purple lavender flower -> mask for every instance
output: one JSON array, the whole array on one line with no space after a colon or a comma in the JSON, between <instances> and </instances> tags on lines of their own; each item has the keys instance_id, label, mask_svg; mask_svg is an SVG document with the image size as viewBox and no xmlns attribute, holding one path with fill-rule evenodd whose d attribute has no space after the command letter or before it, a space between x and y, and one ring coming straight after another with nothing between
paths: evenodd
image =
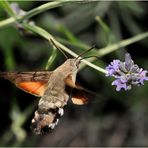
<instances>
[{"instance_id":1,"label":"purple lavender flower","mask_svg":"<svg viewBox=\"0 0 148 148\"><path fill-rule=\"evenodd\" d=\"M25 11L21 9L20 9L19 5L15 2L14 2L12 3L11 3L10 7L11 7L14 13L18 15L22 15L22 16L26 14L26 11Z\"/></svg>"},{"instance_id":2,"label":"purple lavender flower","mask_svg":"<svg viewBox=\"0 0 148 148\"><path fill-rule=\"evenodd\" d=\"M113 63L112 61L110 65L106 67L106 70L109 72L105 75L108 76L112 76L113 74L117 74L116 73L119 69L120 64L120 60L113 60Z\"/></svg>"},{"instance_id":3,"label":"purple lavender flower","mask_svg":"<svg viewBox=\"0 0 148 148\"><path fill-rule=\"evenodd\" d=\"M144 85L144 81L147 81L148 79L147 75L146 77L147 71L148 70L144 70L141 68L139 68L139 66L133 62L129 53L125 54L125 62L121 62L120 60L113 60L113 62L106 67L107 72L106 76L112 76L116 79L111 84L116 86L116 90L119 91L122 89L126 90L130 90L132 87L132 85L138 85L136 86Z\"/></svg>"},{"instance_id":4,"label":"purple lavender flower","mask_svg":"<svg viewBox=\"0 0 148 148\"><path fill-rule=\"evenodd\" d=\"M122 88L126 90L127 90L127 87L126 82L123 81L123 83L121 79L117 79L111 83L113 84L111 85L116 85L117 86L116 89L118 91L122 90L120 89Z\"/></svg>"}]
</instances>

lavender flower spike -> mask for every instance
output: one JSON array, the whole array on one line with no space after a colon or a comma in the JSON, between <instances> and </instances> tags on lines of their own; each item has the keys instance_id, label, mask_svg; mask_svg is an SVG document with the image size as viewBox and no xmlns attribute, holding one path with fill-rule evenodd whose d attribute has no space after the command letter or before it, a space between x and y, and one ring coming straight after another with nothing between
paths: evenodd
<instances>
[{"instance_id":1,"label":"lavender flower spike","mask_svg":"<svg viewBox=\"0 0 148 148\"><path fill-rule=\"evenodd\" d=\"M118 70L120 65L120 60L113 60L113 63L112 61L110 65L106 67L106 70L109 72L105 75L108 76L112 76L114 73L115 75Z\"/></svg>"},{"instance_id":2,"label":"lavender flower spike","mask_svg":"<svg viewBox=\"0 0 148 148\"><path fill-rule=\"evenodd\" d=\"M131 58L130 54L129 53L125 54L125 61L123 62L119 60L113 60L106 68L107 72L106 76L112 76L116 79L111 84L116 86L116 90L119 91L122 89L126 90L130 90L132 87L132 85L136 85L139 86L144 85L144 81L148 81L148 77L146 76L147 72L147 70L144 70L141 68L136 64L134 64L134 62Z\"/></svg>"}]
</instances>

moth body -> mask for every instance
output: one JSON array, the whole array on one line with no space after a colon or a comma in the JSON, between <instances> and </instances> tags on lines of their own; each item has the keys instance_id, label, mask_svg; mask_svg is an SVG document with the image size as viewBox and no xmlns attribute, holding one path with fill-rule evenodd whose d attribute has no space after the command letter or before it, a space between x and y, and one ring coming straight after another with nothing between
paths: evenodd
<instances>
[{"instance_id":1,"label":"moth body","mask_svg":"<svg viewBox=\"0 0 148 148\"><path fill-rule=\"evenodd\" d=\"M35 112L34 117L31 122L31 128L35 134L45 134L47 133L57 125L61 116L63 116L64 112L63 107L66 105L70 95L71 95L71 89L75 89L75 95L73 92L72 101L75 104L82 105L87 103L87 100L81 91L87 91L87 90L75 84L76 78L77 73L80 62L81 61L77 58L72 58L74 59L67 59L62 65L58 67L53 71L48 71L26 72L0 72L0 77L7 79L12 82L19 88L31 94L36 96L41 97L39 101L38 108Z\"/></svg>"},{"instance_id":2,"label":"moth body","mask_svg":"<svg viewBox=\"0 0 148 148\"><path fill-rule=\"evenodd\" d=\"M56 126L59 120L59 119L64 113L63 107L66 105L69 98L69 96L66 91L65 89L66 85L65 83L66 79L70 78L73 84L74 85L75 85L75 81L78 68L77 66L79 61L77 61L74 59L68 59L67 61L56 69L54 70L49 79L47 88L44 93L44 94L41 98L38 105L38 109L35 114L33 121L31 124L31 127L36 134L47 133Z\"/></svg>"}]
</instances>

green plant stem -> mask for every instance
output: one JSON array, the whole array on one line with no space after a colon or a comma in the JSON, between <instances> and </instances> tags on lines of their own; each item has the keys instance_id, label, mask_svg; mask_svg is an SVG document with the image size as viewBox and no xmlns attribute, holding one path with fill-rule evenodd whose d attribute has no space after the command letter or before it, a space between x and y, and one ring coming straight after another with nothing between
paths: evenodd
<instances>
[{"instance_id":1,"label":"green plant stem","mask_svg":"<svg viewBox=\"0 0 148 148\"><path fill-rule=\"evenodd\" d=\"M122 47L124 47L138 41L143 39L147 37L148 37L148 32L146 32L133 37L122 41L112 45L106 47L101 49L97 52L96 52L98 57L101 57ZM62 4L77 2L84 2L84 0L83 1L81 0L76 1L72 0L59 0L61 1L49 2L31 10L32 11L27 12L26 15L20 17L17 17L17 21L19 20L20 21L27 19L28 19L33 16L37 14L47 10L53 8L60 6L64 5ZM38 34L46 39L52 44L51 40L53 40L55 44L65 51L66 52L73 56L73 57L77 57L78 55L60 43L56 40L55 39L53 36L43 29L37 26L30 25L26 23L22 23L23 26L32 31ZM97 70L101 72L106 73L106 70L103 69L98 66L95 65L90 62L92 62L96 59L94 58L92 58L88 60L82 60L84 63ZM14 11L10 9L12 8L10 7L8 2L1 2L7 11L10 15L15 15L11 13ZM16 20L11 18L8 19L10 20L1 21L0 23L0 27L5 26L9 23L11 24L13 21L16 22ZM85 65L83 64L81 64L80 69L82 69ZM46 68L48 67L47 65Z\"/></svg>"},{"instance_id":2,"label":"green plant stem","mask_svg":"<svg viewBox=\"0 0 148 148\"><path fill-rule=\"evenodd\" d=\"M69 45L76 46L74 47L80 48L85 50L90 48L90 46L82 42L78 41L78 43L76 42L70 42L70 41L60 37L56 37L58 41L64 44ZM94 47L94 49L95 49L95 48Z\"/></svg>"},{"instance_id":3,"label":"green plant stem","mask_svg":"<svg viewBox=\"0 0 148 148\"><path fill-rule=\"evenodd\" d=\"M47 3L37 7L27 12L26 13L26 14L22 16L18 16L17 19L18 22L21 22L22 21L30 18L47 10L61 6L68 4L75 3L86 2L83 0L76 0L78 1L72 0L59 0L61 1L47 2ZM11 18L6 19L2 21L0 21L0 28L8 26L14 24L16 22L15 18L11 17ZM0 2L5 8L7 7L6 3L1 0ZM8 13L11 14L12 14L9 10L9 13L8 11L9 7L7 10Z\"/></svg>"},{"instance_id":4,"label":"green plant stem","mask_svg":"<svg viewBox=\"0 0 148 148\"><path fill-rule=\"evenodd\" d=\"M7 0L2 0L4 1L0 1L0 2L5 9L9 15L10 16L14 17L15 19L16 16L12 9L11 8Z\"/></svg>"},{"instance_id":5,"label":"green plant stem","mask_svg":"<svg viewBox=\"0 0 148 148\"><path fill-rule=\"evenodd\" d=\"M33 9L26 13L26 15L22 18L24 19L28 19L35 15L36 15L47 10L57 7L70 3L78 2L80 1L70 0L61 0L59 1L49 2L38 7Z\"/></svg>"},{"instance_id":6,"label":"green plant stem","mask_svg":"<svg viewBox=\"0 0 148 148\"><path fill-rule=\"evenodd\" d=\"M136 42L148 37L148 32L144 32L146 33L142 33L128 39L123 40L119 42L108 46L100 49L98 50L97 55L98 57L102 57L112 52L121 48L129 45ZM87 61L92 62L97 59L95 58L90 58L92 59L88 59ZM86 66L83 64L81 64L80 69L81 69Z\"/></svg>"},{"instance_id":7,"label":"green plant stem","mask_svg":"<svg viewBox=\"0 0 148 148\"><path fill-rule=\"evenodd\" d=\"M57 55L57 49L55 48L54 47L50 57L49 58L45 68L45 70L48 70L51 65L54 61Z\"/></svg>"},{"instance_id":8,"label":"green plant stem","mask_svg":"<svg viewBox=\"0 0 148 148\"><path fill-rule=\"evenodd\" d=\"M101 57L105 55L118 49L134 43L148 37L148 32L144 32L146 33L143 33L136 35L135 36L128 39L123 40L117 43L113 44L108 47L102 48L98 51L98 56L102 56Z\"/></svg>"},{"instance_id":9,"label":"green plant stem","mask_svg":"<svg viewBox=\"0 0 148 148\"><path fill-rule=\"evenodd\" d=\"M22 23L23 26L27 29L37 34L38 34L46 39L50 42L50 44L54 46L52 42L52 41L60 48L74 57L75 57L79 56L74 52L69 49L65 46L60 43L49 33L43 29L39 27L34 25L30 25L26 23ZM93 68L94 69L95 69L103 73L107 73L106 70L105 70L102 68L91 63L84 59L84 60L81 61L83 62L87 65Z\"/></svg>"},{"instance_id":10,"label":"green plant stem","mask_svg":"<svg viewBox=\"0 0 148 148\"><path fill-rule=\"evenodd\" d=\"M15 21L15 18L11 17L11 18L6 19L2 21L0 21L0 29L6 27L7 27L15 23L16 19Z\"/></svg>"},{"instance_id":11,"label":"green plant stem","mask_svg":"<svg viewBox=\"0 0 148 148\"><path fill-rule=\"evenodd\" d=\"M32 31L38 34L48 40L51 44L55 48L52 42L53 40L55 44L66 52L75 57L79 56L78 55L57 41L55 39L53 36L43 29L39 27L34 25L30 25L26 23L22 23L23 26L27 28L27 29ZM37 14L42 12L43 11L56 7L57 7L66 3L70 3L75 2L77 1L69 0L59 0L61 1L54 2L50 2L42 5L28 12L24 16L19 18L20 17L17 17L17 21L25 20L28 19L33 16ZM97 70L101 72L106 73L106 71L98 66L95 65L91 63L86 60L82 60L84 63ZM4 2L2 2L4 7L10 15L14 15L12 13L13 11L9 5L10 4L6 1ZM51 61L50 57L46 66L47 69L49 65L49 61ZM76 2L80 2L82 1L78 1ZM15 18L14 21L16 21Z\"/></svg>"}]
</instances>

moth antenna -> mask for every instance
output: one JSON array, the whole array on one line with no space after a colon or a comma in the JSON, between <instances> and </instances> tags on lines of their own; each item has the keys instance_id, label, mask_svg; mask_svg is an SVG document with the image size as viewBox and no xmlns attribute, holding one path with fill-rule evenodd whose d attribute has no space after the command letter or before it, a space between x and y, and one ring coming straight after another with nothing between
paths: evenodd
<instances>
[{"instance_id":1,"label":"moth antenna","mask_svg":"<svg viewBox=\"0 0 148 148\"><path fill-rule=\"evenodd\" d=\"M54 47L55 46L60 52L61 50L61 52L65 57L67 59L69 58L67 56L60 47L59 48L51 38L50 40Z\"/></svg>"},{"instance_id":2,"label":"moth antenna","mask_svg":"<svg viewBox=\"0 0 148 148\"><path fill-rule=\"evenodd\" d=\"M76 57L76 60L83 55L88 52L95 48L95 45L93 45L93 46L85 51L84 51L77 56L79 57ZM83 59L82 57L81 61Z\"/></svg>"}]
</instances>

